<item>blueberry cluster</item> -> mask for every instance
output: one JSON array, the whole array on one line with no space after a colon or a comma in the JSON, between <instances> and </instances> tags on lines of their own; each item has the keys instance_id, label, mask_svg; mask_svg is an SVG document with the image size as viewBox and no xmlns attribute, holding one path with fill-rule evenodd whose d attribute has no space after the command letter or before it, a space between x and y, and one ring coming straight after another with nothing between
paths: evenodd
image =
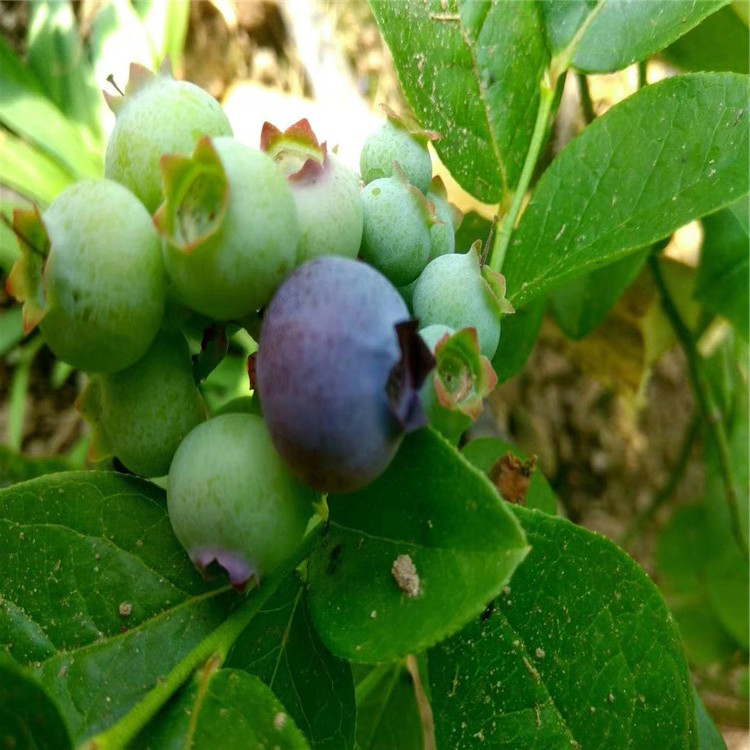
<instances>
[{"instance_id":1,"label":"blueberry cluster","mask_svg":"<svg viewBox=\"0 0 750 750\"><path fill-rule=\"evenodd\" d=\"M168 476L168 505L174 531L199 569L218 562L238 588L274 569L300 542L320 493L353 491L374 480L389 465L405 433L429 423L455 441L481 410L481 399L496 383L489 362L499 342L502 289L486 279L476 249L456 254L454 236L461 214L448 202L439 179L432 179L427 133L410 129L393 113L361 150L361 178L345 166L302 120L283 132L266 123L258 150L236 141L220 105L199 87L133 66L124 95L107 98L117 118L107 147L104 178L81 182L65 190L45 211L17 211L13 222L23 250L9 278L9 290L24 303L24 326L38 326L54 355L91 375L78 405L92 428L92 458L116 457L130 471L148 477ZM210 418L195 379L196 367L178 320L185 309L215 323L261 321L257 354L250 368L254 395L252 413L230 406Z\"/></svg>"}]
</instances>

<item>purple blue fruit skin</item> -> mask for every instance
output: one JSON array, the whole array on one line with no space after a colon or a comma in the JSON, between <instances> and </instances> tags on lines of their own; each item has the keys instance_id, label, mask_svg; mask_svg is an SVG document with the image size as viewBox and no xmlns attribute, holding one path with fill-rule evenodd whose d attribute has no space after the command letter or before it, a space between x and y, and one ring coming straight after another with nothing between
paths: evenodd
<instances>
[{"instance_id":1,"label":"purple blue fruit skin","mask_svg":"<svg viewBox=\"0 0 750 750\"><path fill-rule=\"evenodd\" d=\"M164 244L164 260L167 271L178 295L191 308L216 320L228 320L242 318L266 304L277 286L295 266L300 232L296 209L290 187L282 173L269 155L228 138L216 138L211 141L225 171L229 186L228 205L220 225L214 233L195 247L185 250L170 243L168 238Z\"/></svg>"},{"instance_id":2,"label":"purple blue fruit skin","mask_svg":"<svg viewBox=\"0 0 750 750\"><path fill-rule=\"evenodd\" d=\"M259 416L243 413L230 413L212 418L193 429L179 446L170 467L167 490L168 512L174 532L196 566L204 570L215 561L226 570L233 585L241 590L253 576L258 581L271 573L294 552L302 539L318 496L291 476L272 444L265 424Z\"/></svg>"},{"instance_id":3,"label":"purple blue fruit skin","mask_svg":"<svg viewBox=\"0 0 750 750\"><path fill-rule=\"evenodd\" d=\"M85 180L72 185L57 197L42 216L52 246L44 268L47 310L40 323L40 331L56 356L75 367L90 372L115 372L131 365L143 356L159 330L164 312L166 281L159 240L146 209L130 191L117 183L107 180Z\"/></svg>"},{"instance_id":4,"label":"purple blue fruit skin","mask_svg":"<svg viewBox=\"0 0 750 750\"><path fill-rule=\"evenodd\" d=\"M415 281L428 262L430 250L430 224L419 196L414 194L413 189L398 176L376 179L366 185L362 192L362 203L364 211L364 224L360 256L387 277L395 286L402 287Z\"/></svg>"},{"instance_id":5,"label":"purple blue fruit skin","mask_svg":"<svg viewBox=\"0 0 750 750\"><path fill-rule=\"evenodd\" d=\"M144 357L128 368L113 374L94 376L80 397L80 408L85 419L91 423L94 435L92 449L101 458L114 454L128 470L143 476L158 477L166 475L176 449L187 434L207 417L206 407L193 379L191 358L187 343L182 335L161 332Z\"/></svg>"},{"instance_id":6,"label":"purple blue fruit skin","mask_svg":"<svg viewBox=\"0 0 750 750\"><path fill-rule=\"evenodd\" d=\"M257 384L262 410L274 444L294 475L312 487L325 492L350 492L370 482L387 467L402 440L403 430L390 408L386 387L392 369L401 359L394 325L409 319L409 312L395 288L381 274L361 262L340 258L321 258L302 265L280 287L265 314L256 362Z\"/></svg>"},{"instance_id":7,"label":"purple blue fruit skin","mask_svg":"<svg viewBox=\"0 0 750 750\"><path fill-rule=\"evenodd\" d=\"M432 175L431 159L426 145L408 132L405 128L395 124L389 119L376 131L367 137L360 153L360 171L363 181L367 184L377 179L394 175L394 162L397 162L409 182L423 193L427 193Z\"/></svg>"},{"instance_id":8,"label":"purple blue fruit skin","mask_svg":"<svg viewBox=\"0 0 750 750\"><path fill-rule=\"evenodd\" d=\"M189 154L200 137L207 135L214 137L232 135L231 126L219 103L206 91L187 81L176 81L169 76L159 74L149 78L132 93L125 94L117 108L115 125L108 142L105 157L105 176L126 186L140 199L150 213L155 211L163 199L160 159L165 154Z\"/></svg>"},{"instance_id":9,"label":"purple blue fruit skin","mask_svg":"<svg viewBox=\"0 0 750 750\"><path fill-rule=\"evenodd\" d=\"M456 253L439 256L425 267L417 282L413 295L413 311L423 328L436 324L444 325L457 330L473 326L477 331L481 353L491 360L498 346L501 328L499 307L491 289L482 277L477 252L472 249L466 254Z\"/></svg>"}]
</instances>

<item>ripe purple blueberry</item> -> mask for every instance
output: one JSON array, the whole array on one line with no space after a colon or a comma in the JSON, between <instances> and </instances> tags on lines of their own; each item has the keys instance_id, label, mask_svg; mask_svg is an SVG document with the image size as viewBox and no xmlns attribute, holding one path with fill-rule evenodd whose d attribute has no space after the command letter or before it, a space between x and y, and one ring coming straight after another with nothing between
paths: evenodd
<instances>
[{"instance_id":1,"label":"ripe purple blueberry","mask_svg":"<svg viewBox=\"0 0 750 750\"><path fill-rule=\"evenodd\" d=\"M298 268L279 288L264 316L256 363L257 387L263 412L274 444L294 475L307 484L322 491L347 492L368 484L385 469L395 454L404 433L426 423L418 396L419 386L432 365L432 358L396 289L380 273L360 262L331 256L311 261Z\"/></svg>"}]
</instances>

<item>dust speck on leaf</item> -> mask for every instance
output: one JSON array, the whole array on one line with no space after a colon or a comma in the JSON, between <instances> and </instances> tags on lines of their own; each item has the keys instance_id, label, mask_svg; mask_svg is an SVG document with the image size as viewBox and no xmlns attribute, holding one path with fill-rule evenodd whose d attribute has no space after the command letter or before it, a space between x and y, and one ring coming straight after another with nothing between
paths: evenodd
<instances>
[{"instance_id":1,"label":"dust speck on leaf","mask_svg":"<svg viewBox=\"0 0 750 750\"><path fill-rule=\"evenodd\" d=\"M281 731L284 726L286 722L286 714L282 712L278 712L274 717L273 722L274 727L277 731Z\"/></svg>"},{"instance_id":2,"label":"dust speck on leaf","mask_svg":"<svg viewBox=\"0 0 750 750\"><path fill-rule=\"evenodd\" d=\"M118 611L119 615L125 618L130 616L132 612L132 603L124 601L119 604Z\"/></svg>"},{"instance_id":3,"label":"dust speck on leaf","mask_svg":"<svg viewBox=\"0 0 750 750\"><path fill-rule=\"evenodd\" d=\"M413 561L409 555L399 555L394 561L391 570L392 575L398 586L408 597L413 598L417 597L421 592L421 588L420 579Z\"/></svg>"}]
</instances>

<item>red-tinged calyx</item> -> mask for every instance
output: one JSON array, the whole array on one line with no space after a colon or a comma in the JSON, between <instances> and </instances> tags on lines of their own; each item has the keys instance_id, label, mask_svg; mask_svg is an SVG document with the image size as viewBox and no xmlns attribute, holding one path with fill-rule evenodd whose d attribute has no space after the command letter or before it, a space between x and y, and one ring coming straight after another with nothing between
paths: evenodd
<instances>
[{"instance_id":1,"label":"red-tinged calyx","mask_svg":"<svg viewBox=\"0 0 750 750\"><path fill-rule=\"evenodd\" d=\"M240 593L244 591L250 579L254 576L258 579L258 574L253 565L249 563L241 553L212 547L200 547L187 551L191 560L206 580L209 576L209 568L215 564L221 567L227 574L231 585Z\"/></svg>"},{"instance_id":2,"label":"red-tinged calyx","mask_svg":"<svg viewBox=\"0 0 750 750\"><path fill-rule=\"evenodd\" d=\"M418 332L418 322L413 319L399 323L394 326L401 354L401 358L391 370L386 386L386 390L391 411L404 431L410 432L427 424L427 417L419 397L420 388L435 365L435 359Z\"/></svg>"},{"instance_id":3,"label":"red-tinged calyx","mask_svg":"<svg viewBox=\"0 0 750 750\"><path fill-rule=\"evenodd\" d=\"M307 119L301 119L282 132L280 129L268 122L264 123L261 132L261 149L270 155L279 165L282 171L290 182L307 182L317 179L327 169L327 148L325 142L320 144Z\"/></svg>"},{"instance_id":4,"label":"red-tinged calyx","mask_svg":"<svg viewBox=\"0 0 750 750\"><path fill-rule=\"evenodd\" d=\"M461 412L472 419L476 419L482 411L484 398L493 390L497 383L497 376L486 356L481 355L476 330L472 328L466 328L453 333L447 333L440 339L435 347L435 372L433 381L436 395L441 406L449 410Z\"/></svg>"},{"instance_id":5,"label":"red-tinged calyx","mask_svg":"<svg viewBox=\"0 0 750 750\"><path fill-rule=\"evenodd\" d=\"M50 240L38 209L35 205L32 209L14 209L11 227L19 243L20 253L10 272L6 284L6 291L23 304L22 313L22 324L24 333L31 331L42 319L47 311L47 306L44 279L44 265L50 250Z\"/></svg>"},{"instance_id":6,"label":"red-tinged calyx","mask_svg":"<svg viewBox=\"0 0 750 750\"><path fill-rule=\"evenodd\" d=\"M390 122L397 127L405 131L416 140L424 144L430 141L440 140L441 136L438 132L421 128L418 122L411 116L404 114L398 114L387 104L381 103L381 107Z\"/></svg>"},{"instance_id":7,"label":"red-tinged calyx","mask_svg":"<svg viewBox=\"0 0 750 750\"><path fill-rule=\"evenodd\" d=\"M153 217L153 222L159 234L173 246L186 252L192 251L217 232L223 221L229 199L229 185L224 168L209 137L205 136L198 141L192 156L170 155L163 156L161 160L165 200Z\"/></svg>"}]
</instances>

